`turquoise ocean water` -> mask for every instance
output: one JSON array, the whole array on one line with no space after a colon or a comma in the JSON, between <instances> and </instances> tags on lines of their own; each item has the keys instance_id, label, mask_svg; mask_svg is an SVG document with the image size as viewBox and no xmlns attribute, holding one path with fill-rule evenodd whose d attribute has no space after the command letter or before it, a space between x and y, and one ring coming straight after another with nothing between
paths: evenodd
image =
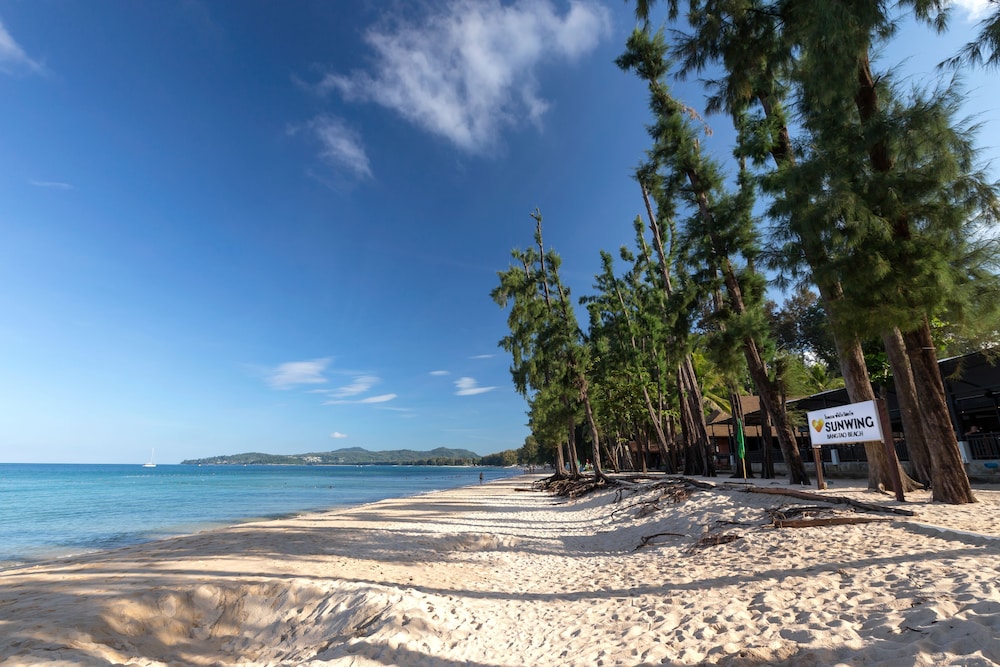
<instances>
[{"instance_id":1,"label":"turquoise ocean water","mask_svg":"<svg viewBox=\"0 0 1000 667\"><path fill-rule=\"evenodd\" d=\"M0 464L0 569L41 560L105 550L254 519L286 516L311 510L355 506L387 498L402 497L478 483L480 471L489 480L521 473L517 469L417 466L213 466L159 465L154 468L130 465Z\"/></svg>"}]
</instances>

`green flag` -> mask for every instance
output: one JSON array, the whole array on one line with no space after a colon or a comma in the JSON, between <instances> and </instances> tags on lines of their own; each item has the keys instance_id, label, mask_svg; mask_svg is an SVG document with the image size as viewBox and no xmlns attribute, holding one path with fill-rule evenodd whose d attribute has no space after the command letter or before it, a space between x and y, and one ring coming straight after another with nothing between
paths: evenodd
<instances>
[{"instance_id":1,"label":"green flag","mask_svg":"<svg viewBox=\"0 0 1000 667\"><path fill-rule=\"evenodd\" d=\"M737 456L741 459L745 459L745 441L742 421L738 418L736 421L736 431L735 435L736 441L736 448Z\"/></svg>"}]
</instances>

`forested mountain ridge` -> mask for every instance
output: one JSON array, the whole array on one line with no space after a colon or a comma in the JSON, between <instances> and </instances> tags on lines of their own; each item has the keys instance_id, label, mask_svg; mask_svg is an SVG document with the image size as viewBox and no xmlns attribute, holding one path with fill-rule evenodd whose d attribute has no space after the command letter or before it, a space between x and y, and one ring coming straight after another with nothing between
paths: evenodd
<instances>
[{"instance_id":1,"label":"forested mountain ridge","mask_svg":"<svg viewBox=\"0 0 1000 667\"><path fill-rule=\"evenodd\" d=\"M428 451L402 450L378 451L369 451L359 447L352 447L332 451L287 455L270 454L253 452L197 459L183 460L181 464L196 465L254 465L258 464L281 465L354 465L377 464L467 465L480 463L482 457L474 452L463 449L436 448Z\"/></svg>"}]
</instances>

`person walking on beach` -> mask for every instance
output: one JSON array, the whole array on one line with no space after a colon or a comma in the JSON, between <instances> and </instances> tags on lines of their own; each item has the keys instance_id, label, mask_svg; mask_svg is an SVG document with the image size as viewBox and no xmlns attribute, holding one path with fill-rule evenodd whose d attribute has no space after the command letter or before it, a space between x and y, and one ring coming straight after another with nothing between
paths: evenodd
<instances>
[{"instance_id":1,"label":"person walking on beach","mask_svg":"<svg viewBox=\"0 0 1000 667\"><path fill-rule=\"evenodd\" d=\"M483 472L480 472L479 474L479 478L480 484L482 484L484 479L484 475Z\"/></svg>"}]
</instances>

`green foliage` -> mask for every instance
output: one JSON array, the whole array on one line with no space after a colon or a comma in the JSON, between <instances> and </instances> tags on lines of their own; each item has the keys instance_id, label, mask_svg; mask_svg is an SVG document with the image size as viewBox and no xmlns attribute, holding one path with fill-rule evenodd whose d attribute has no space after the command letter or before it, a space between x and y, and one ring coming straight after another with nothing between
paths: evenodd
<instances>
[{"instance_id":1,"label":"green foliage","mask_svg":"<svg viewBox=\"0 0 1000 667\"><path fill-rule=\"evenodd\" d=\"M329 451L292 455L278 455L258 453L248 453L218 456L200 459L183 460L181 464L202 465L404 465L477 465L481 457L473 452L462 449L436 448L428 451L400 450L382 451L370 451L357 447Z\"/></svg>"},{"instance_id":2,"label":"green foliage","mask_svg":"<svg viewBox=\"0 0 1000 667\"><path fill-rule=\"evenodd\" d=\"M517 450L505 450L501 452L487 455L482 457L480 465L489 466L507 467L515 465L519 463Z\"/></svg>"},{"instance_id":3,"label":"green foliage","mask_svg":"<svg viewBox=\"0 0 1000 667\"><path fill-rule=\"evenodd\" d=\"M982 20L979 25L979 31L975 40L965 45L956 56L945 61L946 65L956 67L966 64L991 68L1000 67L1000 5L993 1L996 8L992 15Z\"/></svg>"},{"instance_id":4,"label":"green foliage","mask_svg":"<svg viewBox=\"0 0 1000 667\"><path fill-rule=\"evenodd\" d=\"M807 285L800 285L786 300L780 307L773 302L766 302L765 308L772 334L779 348L797 356L807 364L815 364L819 361L830 373L838 368L837 352L832 330L825 311L816 294Z\"/></svg>"}]
</instances>

